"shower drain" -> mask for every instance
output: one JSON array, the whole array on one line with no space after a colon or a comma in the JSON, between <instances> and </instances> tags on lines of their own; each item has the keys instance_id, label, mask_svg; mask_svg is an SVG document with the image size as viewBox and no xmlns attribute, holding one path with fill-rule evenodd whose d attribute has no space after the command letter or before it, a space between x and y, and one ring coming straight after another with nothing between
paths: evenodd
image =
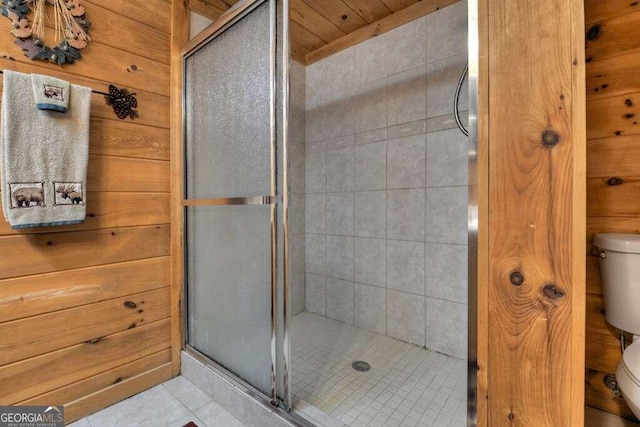
<instances>
[{"instance_id":1,"label":"shower drain","mask_svg":"<svg viewBox=\"0 0 640 427\"><path fill-rule=\"evenodd\" d=\"M352 368L357 371L360 372L365 372L369 371L371 367L370 364L364 361L354 361L352 364Z\"/></svg>"}]
</instances>

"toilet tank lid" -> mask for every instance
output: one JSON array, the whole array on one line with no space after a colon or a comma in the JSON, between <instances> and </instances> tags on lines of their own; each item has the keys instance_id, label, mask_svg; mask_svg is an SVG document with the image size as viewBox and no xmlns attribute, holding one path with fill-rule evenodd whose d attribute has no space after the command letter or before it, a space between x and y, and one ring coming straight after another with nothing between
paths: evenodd
<instances>
[{"instance_id":1,"label":"toilet tank lid","mask_svg":"<svg viewBox=\"0 0 640 427\"><path fill-rule=\"evenodd\" d=\"M609 233L600 233L595 236L594 241L594 245L601 249L610 250L618 252L631 253L636 253L640 254L640 234L631 234Z\"/></svg>"}]
</instances>

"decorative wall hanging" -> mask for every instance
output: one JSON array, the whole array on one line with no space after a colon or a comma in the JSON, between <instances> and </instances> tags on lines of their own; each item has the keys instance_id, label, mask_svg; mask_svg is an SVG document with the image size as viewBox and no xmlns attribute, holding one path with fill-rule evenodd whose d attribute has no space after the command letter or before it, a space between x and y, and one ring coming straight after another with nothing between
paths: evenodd
<instances>
[{"instance_id":1,"label":"decorative wall hanging","mask_svg":"<svg viewBox=\"0 0 640 427\"><path fill-rule=\"evenodd\" d=\"M0 13L12 21L12 28L11 32L16 38L15 43L24 50L25 55L31 59L37 59L46 60L61 65L74 62L81 57L80 50L87 46L87 42L91 40L87 34L90 24L85 17L85 9L81 4L81 0L1 0ZM56 41L60 43L54 47L50 47L45 44L45 30L46 8L47 3L54 6L54 25ZM33 10L33 22L29 21L28 16L29 10Z\"/></svg>"},{"instance_id":2,"label":"decorative wall hanging","mask_svg":"<svg viewBox=\"0 0 640 427\"><path fill-rule=\"evenodd\" d=\"M111 84L109 87L109 94L105 94L105 99L107 104L112 106L116 115L121 119L128 117L130 117L132 121L139 117L137 110L137 100L135 97L136 93L130 94L126 88L118 89L115 85Z\"/></svg>"}]
</instances>

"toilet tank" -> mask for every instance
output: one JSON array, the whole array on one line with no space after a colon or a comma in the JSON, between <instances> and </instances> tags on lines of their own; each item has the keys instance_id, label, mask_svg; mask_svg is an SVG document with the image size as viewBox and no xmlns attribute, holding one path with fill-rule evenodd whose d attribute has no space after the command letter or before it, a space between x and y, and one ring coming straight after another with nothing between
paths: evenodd
<instances>
[{"instance_id":1,"label":"toilet tank","mask_svg":"<svg viewBox=\"0 0 640 427\"><path fill-rule=\"evenodd\" d=\"M594 244L600 249L600 270L605 308L605 316L608 323L619 329L640 336L640 234L623 234L605 233L595 235Z\"/></svg>"}]
</instances>

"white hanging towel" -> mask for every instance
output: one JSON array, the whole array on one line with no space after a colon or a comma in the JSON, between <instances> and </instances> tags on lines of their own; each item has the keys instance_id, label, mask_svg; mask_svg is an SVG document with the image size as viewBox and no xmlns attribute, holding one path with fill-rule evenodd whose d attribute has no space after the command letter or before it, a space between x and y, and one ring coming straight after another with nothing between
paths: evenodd
<instances>
[{"instance_id":1,"label":"white hanging towel","mask_svg":"<svg viewBox=\"0 0 640 427\"><path fill-rule=\"evenodd\" d=\"M5 70L1 110L2 122L0 140L0 176L3 212L6 219L14 229L84 223L86 212L86 183L88 156L91 89L75 85L69 85L67 90L54 92L57 98L64 97L69 99L56 100L68 104L68 111L64 113L54 110L40 110L37 105L42 99L34 95L31 75ZM58 79L38 77L38 85L42 85L43 91L55 87L65 87Z\"/></svg>"}]
</instances>

